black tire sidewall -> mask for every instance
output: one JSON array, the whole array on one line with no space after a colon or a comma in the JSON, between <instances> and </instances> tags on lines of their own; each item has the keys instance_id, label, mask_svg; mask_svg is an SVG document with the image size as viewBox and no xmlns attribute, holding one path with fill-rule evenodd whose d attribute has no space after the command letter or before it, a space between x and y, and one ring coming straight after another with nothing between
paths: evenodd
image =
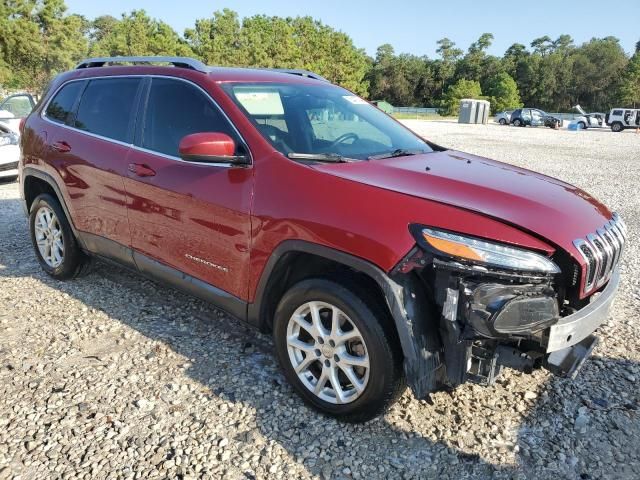
<instances>
[{"instance_id":1,"label":"black tire sidewall","mask_svg":"<svg viewBox=\"0 0 640 480\"><path fill-rule=\"evenodd\" d=\"M506 125L507 121L506 123L506 119L502 118L500 118L498 123L501 125Z\"/></svg>"},{"instance_id":2,"label":"black tire sidewall","mask_svg":"<svg viewBox=\"0 0 640 480\"><path fill-rule=\"evenodd\" d=\"M283 297L275 313L274 326L274 340L278 359L286 378L305 402L320 411L347 421L362 421L372 417L384 410L389 400L389 392L398 380L396 368L397 361L394 357L393 347L382 325L382 319L358 296L350 290L332 281L323 279L309 279L294 285ZM292 366L287 352L286 335L288 321L297 308L309 301L319 301L334 305L343 311L359 329L365 342L370 362L369 380L365 391L354 402L339 405L324 401L313 394L299 379Z\"/></svg>"},{"instance_id":3,"label":"black tire sidewall","mask_svg":"<svg viewBox=\"0 0 640 480\"><path fill-rule=\"evenodd\" d=\"M29 222L30 237L36 256L40 265L45 272L51 276L58 279L68 279L73 277L78 270L83 260L83 255L78 246L71 228L64 212L58 201L52 196L48 194L40 194L33 202L30 209ZM35 237L35 221L38 210L43 206L47 206L54 212L61 227L64 245L64 255L62 263L56 269L49 266L43 258L38 248Z\"/></svg>"},{"instance_id":4,"label":"black tire sidewall","mask_svg":"<svg viewBox=\"0 0 640 480\"><path fill-rule=\"evenodd\" d=\"M614 123L613 123L611 128L613 132L615 132L617 133L622 131L623 130L622 125L618 122Z\"/></svg>"}]
</instances>

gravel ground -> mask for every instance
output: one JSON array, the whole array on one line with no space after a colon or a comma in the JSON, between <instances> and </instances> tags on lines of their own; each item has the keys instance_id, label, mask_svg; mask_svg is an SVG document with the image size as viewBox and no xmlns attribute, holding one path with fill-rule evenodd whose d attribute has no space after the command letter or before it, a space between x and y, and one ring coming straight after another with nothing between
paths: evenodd
<instances>
[{"instance_id":1,"label":"gravel ground","mask_svg":"<svg viewBox=\"0 0 640 480\"><path fill-rule=\"evenodd\" d=\"M92 478L368 478L556 478L640 478L640 336L637 319L640 312L639 240L640 135L599 131L578 132L408 121L410 127L440 144L506 161L556 176L588 190L624 216L632 232L623 263L623 281L611 318L601 332L601 342L575 382L562 380L540 370L529 376L508 370L492 389L467 384L450 393L437 393L430 402L417 401L408 391L386 416L362 425L343 425L305 408L277 370L270 338L250 331L209 306L109 265L97 264L90 276L66 283L55 282L41 272L30 246L15 184L0 184L0 440L0 478Z\"/></svg>"}]
</instances>

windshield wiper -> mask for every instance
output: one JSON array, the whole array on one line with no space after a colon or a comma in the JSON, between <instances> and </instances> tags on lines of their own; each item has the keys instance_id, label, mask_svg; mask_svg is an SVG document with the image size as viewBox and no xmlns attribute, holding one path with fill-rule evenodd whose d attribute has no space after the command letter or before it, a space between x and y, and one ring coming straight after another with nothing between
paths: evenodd
<instances>
[{"instance_id":1,"label":"windshield wiper","mask_svg":"<svg viewBox=\"0 0 640 480\"><path fill-rule=\"evenodd\" d=\"M381 154L373 155L368 157L368 160L374 160L404 156L417 155L415 154L427 153L423 150L417 149L410 150L406 149L397 149L390 152L386 152Z\"/></svg>"},{"instance_id":2,"label":"windshield wiper","mask_svg":"<svg viewBox=\"0 0 640 480\"><path fill-rule=\"evenodd\" d=\"M293 152L286 154L288 158L296 160L300 160L315 161L331 163L343 163L355 161L356 159L345 157L338 154L332 153L299 153Z\"/></svg>"}]
</instances>

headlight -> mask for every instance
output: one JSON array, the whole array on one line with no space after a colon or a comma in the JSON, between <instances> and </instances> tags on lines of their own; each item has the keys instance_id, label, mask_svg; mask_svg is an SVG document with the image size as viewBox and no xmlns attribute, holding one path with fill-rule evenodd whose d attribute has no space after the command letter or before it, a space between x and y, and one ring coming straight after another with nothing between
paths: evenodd
<instances>
[{"instance_id":1,"label":"headlight","mask_svg":"<svg viewBox=\"0 0 640 480\"><path fill-rule=\"evenodd\" d=\"M448 256L473 262L512 270L551 273L559 273L560 269L555 263L546 257L530 251L448 232L427 228L422 228L413 231L420 234L419 242L428 244L431 248Z\"/></svg>"}]
</instances>

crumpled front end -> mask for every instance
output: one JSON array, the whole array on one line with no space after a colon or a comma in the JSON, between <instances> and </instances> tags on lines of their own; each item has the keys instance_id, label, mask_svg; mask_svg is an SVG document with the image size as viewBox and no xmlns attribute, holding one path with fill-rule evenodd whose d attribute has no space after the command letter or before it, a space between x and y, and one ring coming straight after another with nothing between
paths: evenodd
<instances>
[{"instance_id":1,"label":"crumpled front end","mask_svg":"<svg viewBox=\"0 0 640 480\"><path fill-rule=\"evenodd\" d=\"M557 251L552 258L559 268L556 272L538 273L485 266L446 256L418 244L390 274L391 280L401 287L402 301L419 355L405 366L409 384L418 398L442 387L455 387L468 381L488 385L493 383L505 366L529 373L536 368L544 367L559 375L574 377L597 343L594 333L607 318L618 287L620 277L618 265L626 232L620 229L619 248L616 254L610 253L609 259L592 263L590 268L603 270L595 275L606 279L585 298L582 294L591 272L580 270L580 266L567 252Z\"/></svg>"}]
</instances>

